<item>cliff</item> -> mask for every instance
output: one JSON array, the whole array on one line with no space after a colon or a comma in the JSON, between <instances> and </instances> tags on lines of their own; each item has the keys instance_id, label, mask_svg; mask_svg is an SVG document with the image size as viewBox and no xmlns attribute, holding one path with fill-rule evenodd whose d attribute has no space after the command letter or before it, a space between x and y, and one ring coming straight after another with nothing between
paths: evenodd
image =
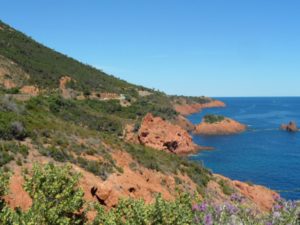
<instances>
[{"instance_id":1,"label":"cliff","mask_svg":"<svg viewBox=\"0 0 300 225\"><path fill-rule=\"evenodd\" d=\"M232 119L226 117L220 121L214 122L207 122L204 118L200 124L196 126L196 128L194 132L195 134L204 135L224 135L235 134L243 132L246 130L246 125L244 125Z\"/></svg>"}]
</instances>

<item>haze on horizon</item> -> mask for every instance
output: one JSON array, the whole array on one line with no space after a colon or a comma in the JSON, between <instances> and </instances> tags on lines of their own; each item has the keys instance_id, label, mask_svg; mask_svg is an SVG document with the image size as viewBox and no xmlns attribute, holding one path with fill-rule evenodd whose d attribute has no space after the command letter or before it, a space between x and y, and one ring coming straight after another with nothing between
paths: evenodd
<instances>
[{"instance_id":1,"label":"haze on horizon","mask_svg":"<svg viewBox=\"0 0 300 225\"><path fill-rule=\"evenodd\" d=\"M270 0L262 1L258 0L246 1L231 0L195 1L166 0L140 1L136 0L126 1L119 1L115 0L103 1L92 0L88 1L31 0L23 1L11 0L1 2L1 20L18 29L47 46L81 61L90 64L107 72L130 82L161 90L169 94L221 96L300 96L300 28L300 16L299 12L300 2L291 0L284 1L276 0Z\"/></svg>"}]
</instances>

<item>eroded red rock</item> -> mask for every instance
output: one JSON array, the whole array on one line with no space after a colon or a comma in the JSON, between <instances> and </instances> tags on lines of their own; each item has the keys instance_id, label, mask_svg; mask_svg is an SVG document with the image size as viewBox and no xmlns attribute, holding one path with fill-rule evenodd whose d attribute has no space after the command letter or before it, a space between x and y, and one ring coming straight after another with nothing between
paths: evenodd
<instances>
[{"instance_id":1,"label":"eroded red rock","mask_svg":"<svg viewBox=\"0 0 300 225\"><path fill-rule=\"evenodd\" d=\"M166 151L178 154L195 152L197 150L201 148L193 142L192 138L188 132L177 125L171 124L170 122L166 121L159 117L155 117L149 113L144 118L138 133L138 138L141 144L157 149Z\"/></svg>"}]
</instances>

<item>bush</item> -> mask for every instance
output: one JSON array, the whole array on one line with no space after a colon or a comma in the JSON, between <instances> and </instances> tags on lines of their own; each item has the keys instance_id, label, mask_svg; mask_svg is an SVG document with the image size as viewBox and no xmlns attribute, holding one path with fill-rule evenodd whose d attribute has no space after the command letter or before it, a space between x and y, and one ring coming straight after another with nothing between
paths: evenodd
<instances>
[{"instance_id":1,"label":"bush","mask_svg":"<svg viewBox=\"0 0 300 225\"><path fill-rule=\"evenodd\" d=\"M224 116L214 115L208 114L210 115L205 115L204 117L204 121L207 123L214 124L212 123L217 123L222 121L226 118Z\"/></svg>"},{"instance_id":2,"label":"bush","mask_svg":"<svg viewBox=\"0 0 300 225\"><path fill-rule=\"evenodd\" d=\"M22 145L19 144L13 141L1 141L0 144L0 166L3 166L13 160L17 154L21 154L23 157L27 157L28 153L28 149L26 146Z\"/></svg>"},{"instance_id":3,"label":"bush","mask_svg":"<svg viewBox=\"0 0 300 225\"><path fill-rule=\"evenodd\" d=\"M46 148L41 147L40 149L39 147L39 151L42 155L50 157L59 162L66 162L70 161L71 158L72 160L72 156L68 154L68 152L66 150L54 147L50 147Z\"/></svg>"},{"instance_id":4,"label":"bush","mask_svg":"<svg viewBox=\"0 0 300 225\"><path fill-rule=\"evenodd\" d=\"M23 220L27 220L24 224L81 224L84 220L84 216L80 217L81 211L84 204L83 195L83 191L78 188L79 174L71 173L71 166L57 167L52 164L48 164L43 167L39 165L34 165L31 176L26 174L24 188L29 194L33 201L32 206L29 211L23 214Z\"/></svg>"},{"instance_id":5,"label":"bush","mask_svg":"<svg viewBox=\"0 0 300 225\"><path fill-rule=\"evenodd\" d=\"M0 110L2 111L9 112L13 112L18 114L23 112L24 110L24 108L20 105L16 104L16 102L9 96L2 96L2 98L0 98Z\"/></svg>"},{"instance_id":6,"label":"bush","mask_svg":"<svg viewBox=\"0 0 300 225\"><path fill-rule=\"evenodd\" d=\"M221 187L222 190L225 195L231 195L235 192L234 191L229 185L228 182L224 180L220 180L218 183Z\"/></svg>"},{"instance_id":7,"label":"bush","mask_svg":"<svg viewBox=\"0 0 300 225\"><path fill-rule=\"evenodd\" d=\"M16 114L8 112L0 112L0 139L9 140L15 139L20 140L22 140L29 136L29 133L25 128L22 122L18 120L19 118Z\"/></svg>"}]
</instances>

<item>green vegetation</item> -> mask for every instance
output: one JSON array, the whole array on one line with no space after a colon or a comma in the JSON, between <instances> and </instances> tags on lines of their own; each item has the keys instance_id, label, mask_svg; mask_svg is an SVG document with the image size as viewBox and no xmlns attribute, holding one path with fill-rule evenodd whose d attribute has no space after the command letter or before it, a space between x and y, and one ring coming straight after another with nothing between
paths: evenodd
<instances>
[{"instance_id":1,"label":"green vegetation","mask_svg":"<svg viewBox=\"0 0 300 225\"><path fill-rule=\"evenodd\" d=\"M222 121L226 118L224 116L216 115L208 114L210 115L205 115L204 117L204 121L207 123L214 124L212 123L217 123Z\"/></svg>"},{"instance_id":2,"label":"green vegetation","mask_svg":"<svg viewBox=\"0 0 300 225\"><path fill-rule=\"evenodd\" d=\"M57 167L52 164L48 164L44 166L35 165L32 170L25 174L25 189L33 200L32 205L28 211L22 211L21 209L11 210L2 199L6 192L9 180L9 175L0 170L0 223L9 225L22 224L31 224L35 225L40 224L61 224L68 225L79 224L96 225L100 224L107 225L138 225L142 224L153 225L198 225L202 224L211 225L236 224L248 224L263 225L267 224L278 225L284 225L286 224L297 225L299 221L300 204L293 202L287 202L277 198L277 204L271 213L265 214L260 214L250 209L243 206L243 199L237 195L232 196L232 203L227 203L223 205L212 205L199 201L198 196L193 196L183 193L179 194L174 201L166 201L159 194L153 204L145 204L144 200L123 199L119 202L118 206L108 211L102 206L96 203L90 204L83 200L83 191L78 186L79 174L72 173L70 166ZM87 211L93 210L97 213L95 218L87 220Z\"/></svg>"},{"instance_id":3,"label":"green vegetation","mask_svg":"<svg viewBox=\"0 0 300 225\"><path fill-rule=\"evenodd\" d=\"M194 104L196 103L203 104L211 102L214 99L203 96L198 97L194 96L170 96L170 97L175 103L180 105L184 103L185 104Z\"/></svg>"},{"instance_id":4,"label":"green vegetation","mask_svg":"<svg viewBox=\"0 0 300 225\"><path fill-rule=\"evenodd\" d=\"M5 165L16 158L17 155L22 156L22 158L26 158L28 154L28 149L26 146L18 144L17 142L13 141L0 141L0 166L4 166Z\"/></svg>"},{"instance_id":5,"label":"green vegetation","mask_svg":"<svg viewBox=\"0 0 300 225\"><path fill-rule=\"evenodd\" d=\"M222 179L221 178L218 183L222 189L223 193L226 195L230 195L234 194L235 191L229 186L228 182Z\"/></svg>"},{"instance_id":6,"label":"green vegetation","mask_svg":"<svg viewBox=\"0 0 300 225\"><path fill-rule=\"evenodd\" d=\"M2 197L7 194L8 189L7 186L8 188L9 178L9 174L2 171L4 170L0 169L0 212L1 212L3 212L2 211L5 206L5 202L3 198ZM1 223L1 218L0 221ZM0 213L0 215L2 214Z\"/></svg>"}]
</instances>

